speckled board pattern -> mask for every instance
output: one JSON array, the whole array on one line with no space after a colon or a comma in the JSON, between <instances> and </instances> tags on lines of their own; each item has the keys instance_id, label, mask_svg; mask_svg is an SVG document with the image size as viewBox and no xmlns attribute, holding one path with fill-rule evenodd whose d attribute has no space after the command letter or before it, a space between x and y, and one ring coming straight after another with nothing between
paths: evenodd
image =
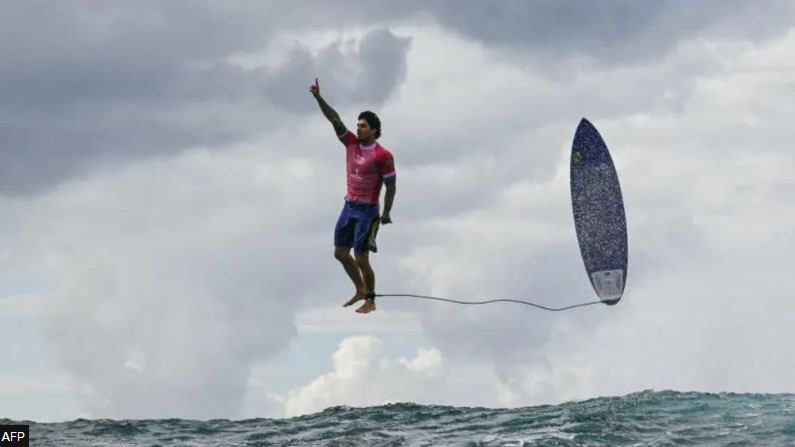
<instances>
[{"instance_id":1,"label":"speckled board pattern","mask_svg":"<svg viewBox=\"0 0 795 447\"><path fill-rule=\"evenodd\" d=\"M576 232L583 261L591 283L601 301L607 304L615 304L622 298L626 282L628 265L628 241L626 219L622 194L617 173L607 146L599 133L592 123L583 117L578 126L573 140L570 164L570 182L573 214Z\"/></svg>"}]
</instances>

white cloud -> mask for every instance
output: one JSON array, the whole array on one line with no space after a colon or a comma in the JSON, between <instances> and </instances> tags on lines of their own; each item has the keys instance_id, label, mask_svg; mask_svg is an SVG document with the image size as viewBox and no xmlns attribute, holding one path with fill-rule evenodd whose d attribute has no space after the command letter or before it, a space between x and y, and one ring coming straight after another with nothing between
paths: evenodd
<instances>
[{"instance_id":1,"label":"white cloud","mask_svg":"<svg viewBox=\"0 0 795 447\"><path fill-rule=\"evenodd\" d=\"M268 384L250 376L247 382L247 389L242 401L241 418L260 418L264 417L271 418L280 418L284 417L284 406L285 400L283 396L268 390Z\"/></svg>"},{"instance_id":2,"label":"white cloud","mask_svg":"<svg viewBox=\"0 0 795 447\"><path fill-rule=\"evenodd\" d=\"M303 387L289 392L284 402L285 415L289 417L317 412L329 407L342 405L353 406L372 406L389 402L410 401L415 402L424 400L423 396L428 396L432 389L443 385L446 374L443 356L437 349L419 349L416 357L412 359L400 358L396 361L383 357L383 341L371 336L357 336L344 339L332 356L332 370Z\"/></svg>"},{"instance_id":3,"label":"white cloud","mask_svg":"<svg viewBox=\"0 0 795 447\"><path fill-rule=\"evenodd\" d=\"M43 311L45 330L66 368L88 388L85 404L96 416L127 417L186 415L205 417L236 414L243 393L249 364L280 349L294 332L293 313L310 289L299 287L301 258L285 259L285 253L301 253L301 246L316 243L297 232L285 239L283 221L300 221L318 208L287 208L277 206L285 192L297 200L311 191L288 186L305 177L306 169L299 158L276 164L255 160L245 148L223 157L199 150L175 159L142 164L75 182L30 203L19 213L30 225L17 235L12 248L24 257L38 258L47 273L57 278L57 290Z\"/></svg>"},{"instance_id":4,"label":"white cloud","mask_svg":"<svg viewBox=\"0 0 795 447\"><path fill-rule=\"evenodd\" d=\"M417 356L412 359L401 358L397 360L403 365L407 370L417 374L424 374L432 378L438 377L442 372L443 360L441 352L437 349L434 348L428 349L419 348Z\"/></svg>"}]
</instances>

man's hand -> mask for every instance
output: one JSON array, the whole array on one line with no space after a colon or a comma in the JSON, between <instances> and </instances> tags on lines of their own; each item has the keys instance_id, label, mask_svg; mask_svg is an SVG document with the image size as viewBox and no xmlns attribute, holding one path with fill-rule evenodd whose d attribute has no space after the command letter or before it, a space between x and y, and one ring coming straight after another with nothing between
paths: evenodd
<instances>
[{"instance_id":1,"label":"man's hand","mask_svg":"<svg viewBox=\"0 0 795 447\"><path fill-rule=\"evenodd\" d=\"M389 214L383 214L380 218L382 224L388 224L393 223Z\"/></svg>"},{"instance_id":2,"label":"man's hand","mask_svg":"<svg viewBox=\"0 0 795 447\"><path fill-rule=\"evenodd\" d=\"M320 90L318 80L319 79L315 78L315 83L310 86L310 91L313 95L313 96L317 98L320 97Z\"/></svg>"}]
</instances>

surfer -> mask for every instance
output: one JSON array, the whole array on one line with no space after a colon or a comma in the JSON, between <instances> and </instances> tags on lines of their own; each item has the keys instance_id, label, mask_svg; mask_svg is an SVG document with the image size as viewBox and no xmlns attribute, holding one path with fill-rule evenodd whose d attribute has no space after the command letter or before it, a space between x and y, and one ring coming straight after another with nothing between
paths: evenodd
<instances>
[{"instance_id":1,"label":"surfer","mask_svg":"<svg viewBox=\"0 0 795 447\"><path fill-rule=\"evenodd\" d=\"M328 105L321 95L317 77L310 89L324 115L332 124L338 138L346 149L347 181L347 191L342 209L337 221L334 233L334 256L341 264L355 286L355 294L342 306L347 307L361 300L365 301L355 312L368 313L376 310L375 301L375 275L369 260L369 252L378 252L375 239L380 225L392 223L390 213L396 191L396 174L393 155L377 141L381 134L381 122L376 114L369 110L359 113L356 134L347 129L336 111ZM381 187L385 185L384 210L379 216Z\"/></svg>"}]
</instances>

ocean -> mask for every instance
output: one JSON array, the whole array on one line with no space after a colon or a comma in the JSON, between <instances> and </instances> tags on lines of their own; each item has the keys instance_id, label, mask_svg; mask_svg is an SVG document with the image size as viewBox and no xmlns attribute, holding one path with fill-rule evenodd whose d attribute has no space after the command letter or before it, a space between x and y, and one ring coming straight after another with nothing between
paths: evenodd
<instances>
[{"instance_id":1,"label":"ocean","mask_svg":"<svg viewBox=\"0 0 795 447\"><path fill-rule=\"evenodd\" d=\"M455 407L399 403L366 408L334 407L315 414L285 419L212 420L200 421L177 419L149 420L78 420L59 423L1 420L2 424L30 424L31 446L86 447L144 446L149 447L184 446L346 446L472 446L777 446L795 446L795 394L753 394L644 391L620 397L599 398L556 405L506 409Z\"/></svg>"}]
</instances>

